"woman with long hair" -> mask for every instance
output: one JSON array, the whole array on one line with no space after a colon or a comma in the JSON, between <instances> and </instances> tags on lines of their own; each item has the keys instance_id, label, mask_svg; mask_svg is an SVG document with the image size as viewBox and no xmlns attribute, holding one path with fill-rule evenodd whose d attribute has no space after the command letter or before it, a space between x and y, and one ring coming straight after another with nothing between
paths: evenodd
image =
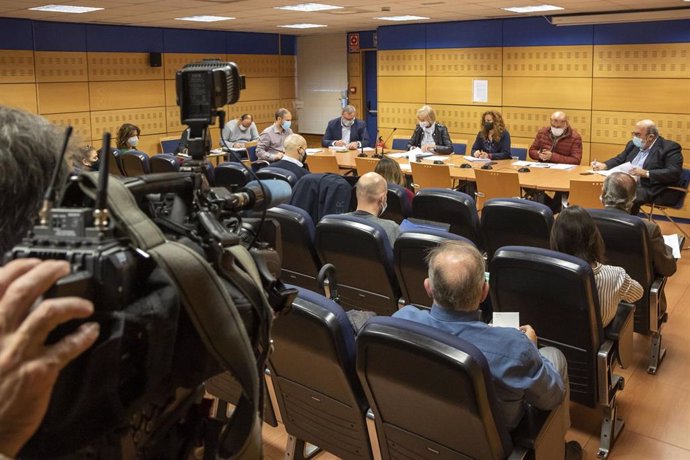
<instances>
[{"instance_id":1,"label":"woman with long hair","mask_svg":"<svg viewBox=\"0 0 690 460\"><path fill-rule=\"evenodd\" d=\"M483 113L480 123L480 130L471 149L473 157L495 160L511 158L511 144L510 135L506 128L501 113L491 110Z\"/></svg>"}]
</instances>

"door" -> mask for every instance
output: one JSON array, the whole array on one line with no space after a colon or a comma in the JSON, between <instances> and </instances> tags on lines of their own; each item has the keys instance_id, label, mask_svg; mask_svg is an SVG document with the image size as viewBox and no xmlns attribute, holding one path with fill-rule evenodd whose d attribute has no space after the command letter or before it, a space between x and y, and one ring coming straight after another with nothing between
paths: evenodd
<instances>
[{"instance_id":1,"label":"door","mask_svg":"<svg viewBox=\"0 0 690 460\"><path fill-rule=\"evenodd\" d=\"M369 136L372 146L376 143L378 129L377 124L377 53L374 49L373 51L364 51L364 57L363 61L364 71L364 84L365 90L364 99L365 121L367 125Z\"/></svg>"}]
</instances>

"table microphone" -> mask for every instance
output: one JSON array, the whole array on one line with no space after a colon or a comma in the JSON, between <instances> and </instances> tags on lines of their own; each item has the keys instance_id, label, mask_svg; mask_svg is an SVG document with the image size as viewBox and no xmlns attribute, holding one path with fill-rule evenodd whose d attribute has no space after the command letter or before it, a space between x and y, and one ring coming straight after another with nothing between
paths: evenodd
<instances>
[{"instance_id":1,"label":"table microphone","mask_svg":"<svg viewBox=\"0 0 690 460\"><path fill-rule=\"evenodd\" d=\"M384 148L385 150L385 145L387 142L397 130L397 127L395 127L383 143L382 146L382 150L381 154L383 155L385 153ZM380 137L379 138L380 140Z\"/></svg>"}]
</instances>

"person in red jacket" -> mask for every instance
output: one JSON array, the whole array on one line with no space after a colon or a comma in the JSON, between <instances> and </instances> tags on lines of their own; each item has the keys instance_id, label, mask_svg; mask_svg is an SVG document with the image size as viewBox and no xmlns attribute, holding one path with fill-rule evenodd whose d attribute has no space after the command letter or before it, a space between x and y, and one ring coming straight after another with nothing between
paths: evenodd
<instances>
[{"instance_id":1,"label":"person in red jacket","mask_svg":"<svg viewBox=\"0 0 690 460\"><path fill-rule=\"evenodd\" d=\"M580 135L570 127L567 116L564 112L554 112L551 116L550 121L550 125L539 130L529 150L529 156L536 161L579 165L582 157L582 140Z\"/></svg>"}]
</instances>

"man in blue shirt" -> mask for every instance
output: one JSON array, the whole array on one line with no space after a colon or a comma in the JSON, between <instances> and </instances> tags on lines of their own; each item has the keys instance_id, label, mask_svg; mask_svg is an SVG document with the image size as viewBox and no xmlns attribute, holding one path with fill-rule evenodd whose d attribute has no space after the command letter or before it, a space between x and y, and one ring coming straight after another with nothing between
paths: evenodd
<instances>
[{"instance_id":1,"label":"man in blue shirt","mask_svg":"<svg viewBox=\"0 0 690 460\"><path fill-rule=\"evenodd\" d=\"M569 408L569 386L567 376L567 364L564 356L558 349L550 347L537 349L537 335L530 325L522 326L518 329L489 326L479 320L479 305L487 296L489 288L484 275L484 261L478 250L472 245L455 241L446 241L431 251L427 258L429 267L428 276L424 283L426 291L433 300L432 310L422 310L413 306L406 306L392 316L438 328L472 343L485 355L492 375L500 413L508 429L514 429L524 414L525 402L544 410L558 410L564 437L570 425ZM571 441L565 447L566 458L581 458L581 448L577 442Z\"/></svg>"}]
</instances>

